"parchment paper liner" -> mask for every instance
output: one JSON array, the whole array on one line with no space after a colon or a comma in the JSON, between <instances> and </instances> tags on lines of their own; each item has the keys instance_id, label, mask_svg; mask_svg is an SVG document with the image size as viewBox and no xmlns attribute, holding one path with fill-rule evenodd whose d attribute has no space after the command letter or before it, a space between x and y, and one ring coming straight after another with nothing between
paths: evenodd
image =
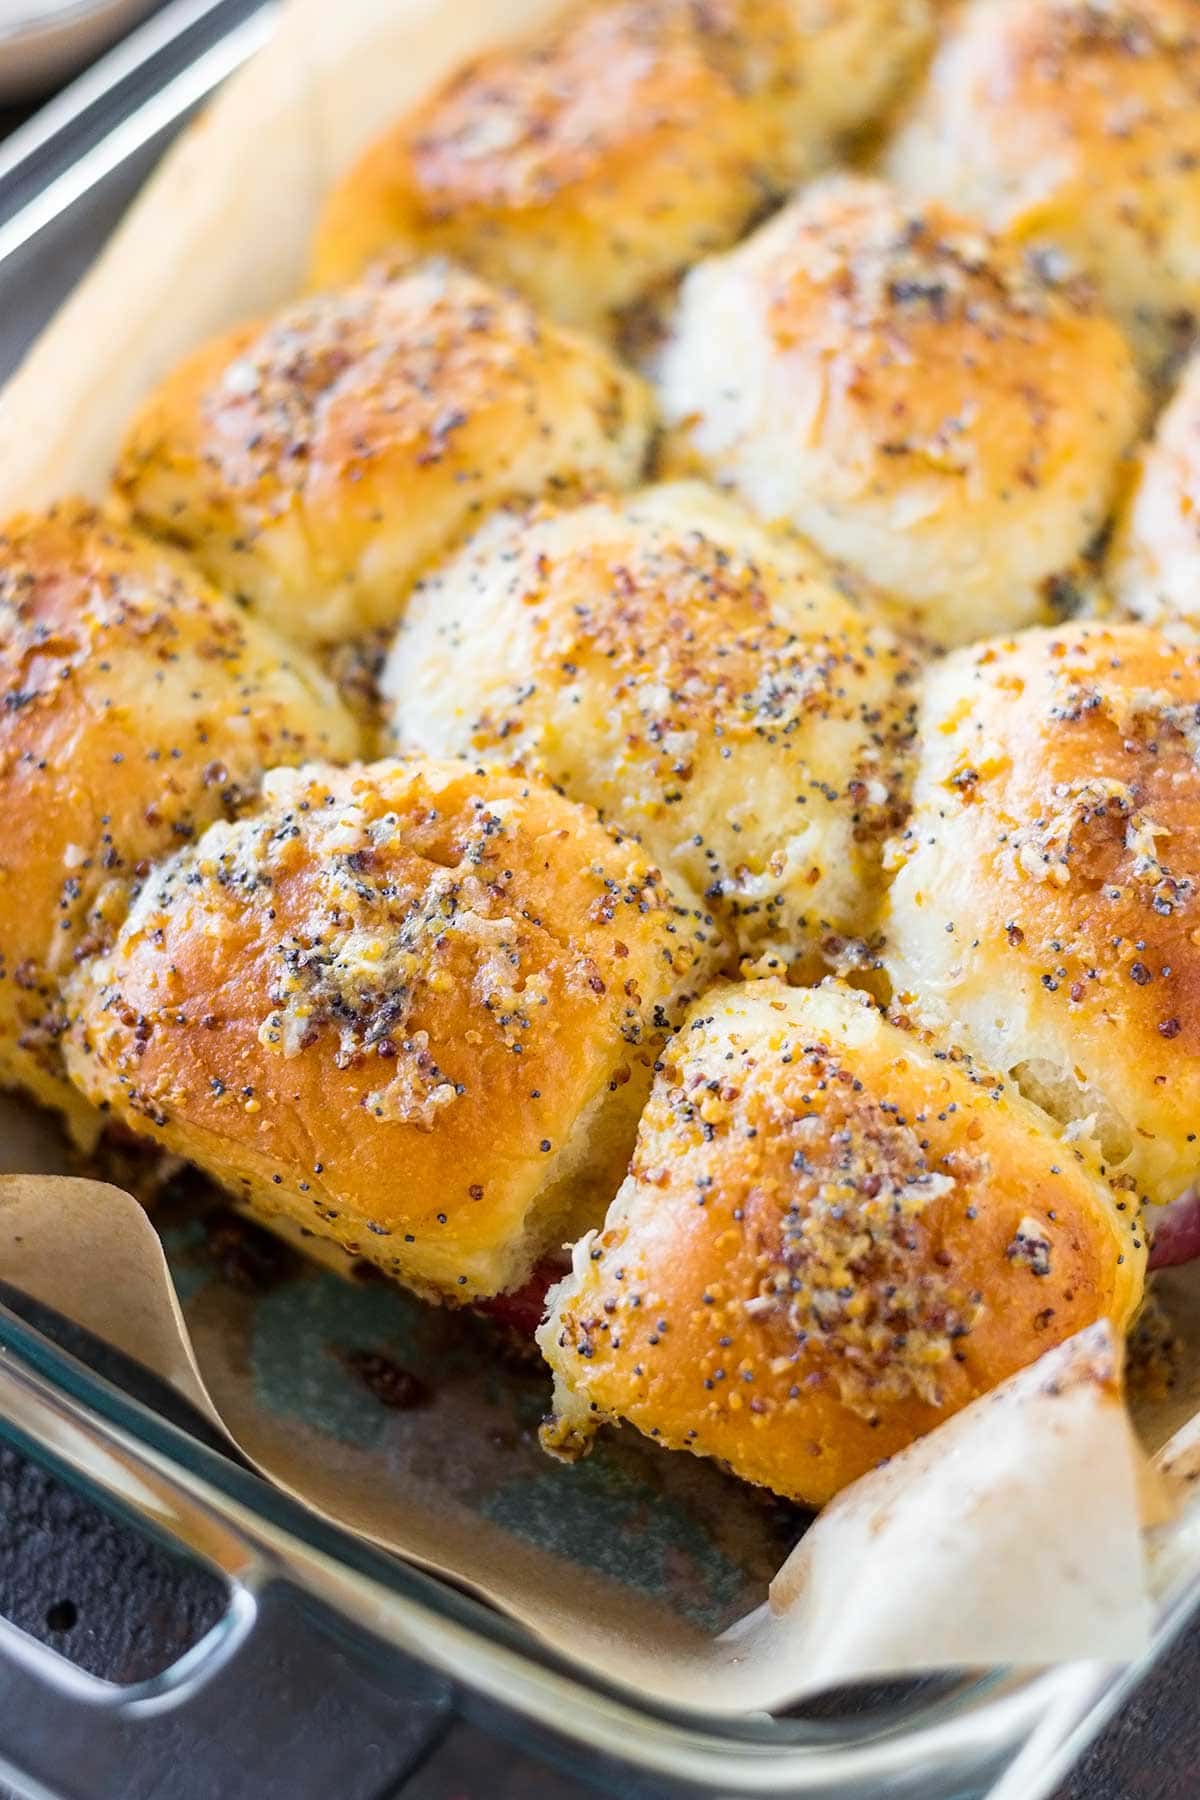
<instances>
[{"instance_id":1,"label":"parchment paper liner","mask_svg":"<svg viewBox=\"0 0 1200 1800\"><path fill-rule=\"evenodd\" d=\"M478 1515L463 1532L389 1460L385 1444L364 1451L263 1410L230 1348L241 1334L206 1330L191 1340L155 1229L135 1201L115 1189L90 1181L16 1176L0 1179L0 1262L5 1278L156 1369L234 1441L264 1474L317 1510L426 1566L468 1582L551 1644L646 1695L708 1710L770 1709L837 1681L931 1667L1134 1657L1145 1645L1151 1620L1139 1522L1141 1458L1119 1395L1119 1350L1102 1324L1061 1347L846 1492L817 1519L772 1583L769 1602L715 1638L659 1606L631 1604L628 1593L527 1545Z\"/></svg>"},{"instance_id":2,"label":"parchment paper liner","mask_svg":"<svg viewBox=\"0 0 1200 1800\"><path fill-rule=\"evenodd\" d=\"M845 1493L807 1533L772 1585L770 1601L718 1636L562 1557L538 1551L503 1527L413 1508L403 1469L265 1408L224 1318L196 1316L189 1335L155 1230L129 1197L96 1183L17 1176L0 1183L0 1273L156 1369L222 1428L270 1478L346 1526L474 1587L557 1647L641 1693L710 1710L771 1709L837 1680L945 1666L1133 1658L1146 1644L1152 1613L1147 1567L1163 1582L1200 1566L1200 1509L1188 1505L1200 1463L1200 1336L1192 1343L1181 1387L1139 1421L1146 1449L1161 1451L1167 1485L1155 1487L1119 1396L1119 1350L1104 1326L1083 1334ZM319 196L362 143L459 60L558 11L562 0L292 0L268 49L231 84L167 157L96 266L45 333L0 399L0 511L44 503L72 490L100 494L118 433L136 399L180 356L214 330L282 299L302 285L307 241ZM18 1099L0 1099L9 1169L54 1169L58 1152ZM1175 1279L1171 1298L1191 1319L1194 1282ZM1141 1520L1153 1526L1148 1565Z\"/></svg>"}]
</instances>

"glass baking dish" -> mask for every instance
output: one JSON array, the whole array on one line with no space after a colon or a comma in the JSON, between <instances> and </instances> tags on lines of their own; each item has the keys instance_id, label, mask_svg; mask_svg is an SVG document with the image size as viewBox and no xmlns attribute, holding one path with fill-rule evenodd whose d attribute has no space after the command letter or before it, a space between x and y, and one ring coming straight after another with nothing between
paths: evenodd
<instances>
[{"instance_id":1,"label":"glass baking dish","mask_svg":"<svg viewBox=\"0 0 1200 1800\"><path fill-rule=\"evenodd\" d=\"M280 1595L288 1592L370 1647L371 1666L406 1693L425 1722L459 1715L620 1795L821 1796L828 1800L1037 1800L1053 1791L1086 1745L1200 1606L1200 1573L1164 1606L1148 1657L1128 1669L1084 1664L1046 1671L969 1673L833 1695L786 1718L707 1719L646 1706L546 1653L525 1633L482 1603L331 1526L97 1374L10 1310L0 1307L0 1435L148 1531L211 1565L226 1583L230 1603L220 1624L165 1676L123 1689L95 1680L0 1619L0 1652L7 1701L0 1715L0 1775L37 1796L105 1793L102 1764L144 1735L210 1714L231 1678L253 1679L253 1659L278 1626ZM266 39L274 7L257 0L176 0L0 149L0 378L7 374L51 311L77 280L169 141L215 87ZM79 1773L79 1745L85 1744L94 1788Z\"/></svg>"},{"instance_id":2,"label":"glass baking dish","mask_svg":"<svg viewBox=\"0 0 1200 1800\"><path fill-rule=\"evenodd\" d=\"M291 1591L333 1616L356 1638L369 1637L376 1668L433 1716L464 1716L525 1750L563 1763L611 1796L800 1796L833 1800L1039 1800L1053 1790L1085 1746L1195 1611L1200 1584L1190 1582L1161 1616L1150 1656L1120 1671L1088 1663L1035 1674L991 1670L839 1693L784 1718L711 1719L645 1706L540 1649L526 1633L476 1600L335 1528L91 1370L8 1308L0 1307L0 1435L150 1534L208 1565L225 1582L229 1605L217 1626L165 1674L135 1686L117 1687L93 1678L0 1619L0 1660L19 1675L27 1704L5 1706L0 1724L0 1773L46 1795L97 1795L107 1788L74 1785L80 1742L101 1767L114 1738L133 1756L140 1736L180 1724L202 1738L223 1687L252 1680L248 1667L273 1632L281 1591Z\"/></svg>"}]
</instances>

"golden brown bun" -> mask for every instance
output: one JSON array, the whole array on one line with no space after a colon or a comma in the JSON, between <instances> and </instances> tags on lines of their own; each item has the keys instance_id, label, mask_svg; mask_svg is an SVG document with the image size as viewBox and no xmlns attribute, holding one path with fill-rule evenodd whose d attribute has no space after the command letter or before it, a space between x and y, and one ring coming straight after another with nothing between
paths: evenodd
<instances>
[{"instance_id":1,"label":"golden brown bun","mask_svg":"<svg viewBox=\"0 0 1200 1800\"><path fill-rule=\"evenodd\" d=\"M1036 251L1056 256L1091 276L1152 367L1200 311L1200 3L1183 0L968 0L952 17L921 98L891 147L884 164L896 183L920 200L948 200Z\"/></svg>"},{"instance_id":2,"label":"golden brown bun","mask_svg":"<svg viewBox=\"0 0 1200 1800\"><path fill-rule=\"evenodd\" d=\"M1092 1116L1106 1154L1152 1201L1170 1201L1200 1170L1200 767L1200 649L1180 647L1146 625L1079 623L960 651L929 673L919 724L920 754L913 819L892 857L900 866L888 898L886 961L900 1006L941 1023L969 1049L1064 1118Z\"/></svg>"},{"instance_id":3,"label":"golden brown bun","mask_svg":"<svg viewBox=\"0 0 1200 1800\"><path fill-rule=\"evenodd\" d=\"M1146 446L1122 510L1105 568L1111 595L1123 611L1145 620L1166 623L1176 618L1200 626L1200 357L1189 363L1173 399L1160 417L1152 441Z\"/></svg>"},{"instance_id":4,"label":"golden brown bun","mask_svg":"<svg viewBox=\"0 0 1200 1800\"><path fill-rule=\"evenodd\" d=\"M116 528L79 503L13 519L0 532L0 1080L24 1085L50 1104L65 1106L84 1131L80 1105L63 1080L57 1044L63 1018L57 985L77 957L103 940L149 860L180 847L256 787L263 765L356 753L357 731L326 680L307 658L246 617L174 552Z\"/></svg>"},{"instance_id":5,"label":"golden brown bun","mask_svg":"<svg viewBox=\"0 0 1200 1800\"><path fill-rule=\"evenodd\" d=\"M1062 1141L1050 1120L1018 1095L887 1021L863 996L832 983L806 991L767 981L717 987L699 1001L667 1050L641 1125L631 1170L602 1229L577 1247L572 1274L553 1292L539 1341L556 1374L556 1418L543 1434L548 1448L577 1454L605 1418L624 1418L665 1445L723 1459L739 1476L815 1506L1072 1333L1107 1314L1123 1327L1140 1298L1145 1255L1141 1234L1082 1150Z\"/></svg>"},{"instance_id":6,"label":"golden brown bun","mask_svg":"<svg viewBox=\"0 0 1200 1800\"><path fill-rule=\"evenodd\" d=\"M501 283L512 282L550 315L567 324L605 331L617 312L699 257L732 242L772 192L780 193L829 153L833 140L880 108L922 44L928 24L925 0L623 0L605 3L574 7L534 39L490 53L461 69L366 151L330 195L314 244L313 277L321 285L352 279L384 249L447 253Z\"/></svg>"},{"instance_id":7,"label":"golden brown bun","mask_svg":"<svg viewBox=\"0 0 1200 1800\"><path fill-rule=\"evenodd\" d=\"M294 303L269 320L247 324L215 340L185 361L153 394L130 429L117 467L116 490L140 522L183 544L225 589L249 600L282 631L301 640L337 640L395 622L419 570L505 499L591 483L619 487L637 479L650 430L649 400L643 385L594 345L540 321L525 303L444 265L429 264L401 276L380 273L355 287Z\"/></svg>"},{"instance_id":8,"label":"golden brown bun","mask_svg":"<svg viewBox=\"0 0 1200 1800\"><path fill-rule=\"evenodd\" d=\"M912 611L931 637L952 644L1041 617L1054 579L1066 572L1106 520L1123 453L1135 436L1144 409L1138 379L1121 335L1077 290L1057 285L969 220L935 205L918 212L880 183L837 176L813 185L735 251L694 269L684 282L674 333L661 358L659 397L685 448L771 521L788 520L818 546Z\"/></svg>"},{"instance_id":9,"label":"golden brown bun","mask_svg":"<svg viewBox=\"0 0 1200 1800\"><path fill-rule=\"evenodd\" d=\"M428 1292L464 1299L520 1285L541 1253L598 1218L618 1185L676 996L704 974L708 953L696 928L630 843L616 841L590 813L533 784L459 763L387 763L272 773L256 816L219 826L153 873L108 956L83 967L69 991L68 1069L84 1093L136 1130L201 1166L266 1215L289 1217Z\"/></svg>"},{"instance_id":10,"label":"golden brown bun","mask_svg":"<svg viewBox=\"0 0 1200 1800\"><path fill-rule=\"evenodd\" d=\"M913 690L914 661L889 631L837 591L822 560L795 540L771 537L739 504L698 482L680 482L575 508L496 514L456 556L417 587L383 679L399 744L427 754L482 755L533 771L639 838L649 855L698 894L741 954L785 964L815 958L830 937L869 933L876 906L881 838L900 812Z\"/></svg>"}]
</instances>

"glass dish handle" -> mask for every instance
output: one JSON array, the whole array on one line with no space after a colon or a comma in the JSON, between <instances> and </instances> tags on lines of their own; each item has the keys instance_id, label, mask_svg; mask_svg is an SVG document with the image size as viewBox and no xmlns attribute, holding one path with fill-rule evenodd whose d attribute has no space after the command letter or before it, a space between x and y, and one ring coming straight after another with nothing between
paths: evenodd
<instances>
[{"instance_id":1,"label":"glass dish handle","mask_svg":"<svg viewBox=\"0 0 1200 1800\"><path fill-rule=\"evenodd\" d=\"M0 1348L0 1434L74 1485L81 1486L177 1551L182 1548L220 1573L228 1590L227 1610L206 1635L162 1674L120 1687L86 1672L0 1617L0 1780L39 1800L96 1800L96 1796L158 1792L157 1769L179 1800L263 1800L334 1791L349 1800L396 1791L408 1769L438 1741L453 1717L451 1685L413 1662L383 1693L363 1645L349 1645L337 1619L283 1582L284 1564L254 1531L245 1529L236 1502L194 1490L186 1471L159 1466L158 1458L57 1390L8 1350ZM366 1722L358 1741L333 1727L324 1746L311 1714L321 1707L343 1724L347 1711Z\"/></svg>"},{"instance_id":2,"label":"glass dish handle","mask_svg":"<svg viewBox=\"0 0 1200 1800\"><path fill-rule=\"evenodd\" d=\"M327 1792L356 1800L348 1769L323 1786L312 1764L314 1732L297 1732L296 1692L272 1710L269 1693L308 1623L358 1658L357 1674L407 1710L411 1755L422 1755L460 1713L506 1738L546 1745L573 1742L572 1769L594 1781L612 1770L622 1795L808 1796L810 1800L1040 1799L1046 1788L1005 1784L1006 1769L1034 1782L1108 1686L1108 1673L1093 1664L1056 1672L1054 1687L1016 1691L981 1718L952 1712L907 1734L884 1730L853 1747L793 1739L766 1749L737 1732L719 1737L706 1722L634 1711L623 1695L583 1684L494 1614L485 1640L477 1605L310 1514L162 1419L149 1441L133 1428L145 1410L85 1371L0 1307L0 1435L170 1546L185 1549L217 1571L228 1585L230 1604L219 1624L163 1675L129 1688L98 1681L0 1620L0 1775L39 1800L94 1800L97 1794L131 1794L120 1773L138 1735L150 1732L196 1747L196 1800L264 1800ZM266 1781L283 1773L288 1753L306 1758L284 1786ZM408 1755L389 1716L387 1749ZM176 1458L158 1445L187 1443ZM392 1793L405 1772L390 1768ZM96 1390L95 1407L78 1397Z\"/></svg>"}]
</instances>

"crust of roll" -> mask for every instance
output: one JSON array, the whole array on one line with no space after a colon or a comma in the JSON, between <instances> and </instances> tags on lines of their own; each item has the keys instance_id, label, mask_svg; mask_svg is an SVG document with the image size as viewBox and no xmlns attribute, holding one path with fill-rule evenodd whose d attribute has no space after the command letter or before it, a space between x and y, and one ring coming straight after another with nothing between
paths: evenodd
<instances>
[{"instance_id":1,"label":"crust of roll","mask_svg":"<svg viewBox=\"0 0 1200 1800\"><path fill-rule=\"evenodd\" d=\"M212 831L152 874L109 955L82 968L69 991L68 1067L82 1091L134 1129L202 1167L267 1217L281 1214L432 1296L464 1300L521 1285L542 1253L601 1214L620 1181L653 1064L681 1000L708 968L704 936L629 842L615 840L593 815L538 785L460 764L387 762L344 769L314 767L270 776L258 814Z\"/></svg>"},{"instance_id":2,"label":"crust of roll","mask_svg":"<svg viewBox=\"0 0 1200 1800\"><path fill-rule=\"evenodd\" d=\"M899 1006L941 1023L991 1066L1009 1073L1063 1118L1092 1116L1110 1162L1155 1203L1173 1199L1200 1170L1200 767L1200 648L1176 644L1148 625L1080 623L960 650L929 674L919 724L920 751L911 824L889 857L897 869L887 908L885 960Z\"/></svg>"},{"instance_id":3,"label":"crust of roll","mask_svg":"<svg viewBox=\"0 0 1200 1800\"><path fill-rule=\"evenodd\" d=\"M542 1440L557 1453L578 1453L604 1420L625 1419L664 1445L722 1459L738 1476L815 1506L1055 1344L1103 1315L1124 1326L1140 1298L1144 1259L1141 1235L1082 1146L1065 1143L1049 1119L1013 1091L887 1020L862 996L832 983L802 991L768 981L715 988L698 1002L664 1055L628 1176L602 1228L577 1247L573 1271L551 1294L539 1341L556 1377L555 1415Z\"/></svg>"},{"instance_id":4,"label":"crust of roll","mask_svg":"<svg viewBox=\"0 0 1200 1800\"><path fill-rule=\"evenodd\" d=\"M950 645L1041 619L1109 515L1125 455L1140 429L1145 400L1131 354L1117 328L1076 284L1064 284L968 217L934 203L918 208L879 182L839 174L814 184L731 253L693 268L683 284L678 312L659 366L660 404L674 433L675 455L736 488L764 519L789 522L826 554L875 586L935 641Z\"/></svg>"},{"instance_id":5,"label":"crust of roll","mask_svg":"<svg viewBox=\"0 0 1200 1800\"><path fill-rule=\"evenodd\" d=\"M104 942L150 862L193 838L255 791L262 768L323 755L354 756L358 731L329 684L303 652L287 646L210 586L179 554L114 526L81 503L67 503L43 515L18 516L0 530L0 793L0 1077L65 1110L82 1134L91 1126L63 1079L57 1043L64 1023L58 985L78 957Z\"/></svg>"},{"instance_id":6,"label":"crust of roll","mask_svg":"<svg viewBox=\"0 0 1200 1800\"><path fill-rule=\"evenodd\" d=\"M642 383L593 344L541 321L526 304L444 264L429 263L403 274L381 269L354 287L294 302L272 317L236 328L195 352L159 386L130 425L117 465L115 494L137 522L182 544L224 589L246 600L287 635L308 642L342 639L396 622L417 573L505 499L595 485L622 487L640 473L650 430L649 396Z\"/></svg>"},{"instance_id":7,"label":"crust of roll","mask_svg":"<svg viewBox=\"0 0 1200 1800\"><path fill-rule=\"evenodd\" d=\"M828 157L836 138L870 118L886 101L926 37L926 0L717 0L701 7L684 0L612 0L573 8L535 37L469 63L371 145L337 185L326 204L313 247L313 276L319 286L353 279L381 251L443 252L493 280L516 285L550 316L572 326L607 331L615 316L701 256L732 243L765 202Z\"/></svg>"},{"instance_id":8,"label":"crust of roll","mask_svg":"<svg viewBox=\"0 0 1200 1800\"><path fill-rule=\"evenodd\" d=\"M840 593L822 560L797 541L770 536L740 504L696 482L668 484L578 507L496 514L456 556L430 573L416 589L383 678L398 744L424 754L481 756L522 766L638 838L651 857L697 895L741 956L804 968L871 932L881 885L879 854L889 821L901 821L914 696L915 659L878 618Z\"/></svg>"}]
</instances>

